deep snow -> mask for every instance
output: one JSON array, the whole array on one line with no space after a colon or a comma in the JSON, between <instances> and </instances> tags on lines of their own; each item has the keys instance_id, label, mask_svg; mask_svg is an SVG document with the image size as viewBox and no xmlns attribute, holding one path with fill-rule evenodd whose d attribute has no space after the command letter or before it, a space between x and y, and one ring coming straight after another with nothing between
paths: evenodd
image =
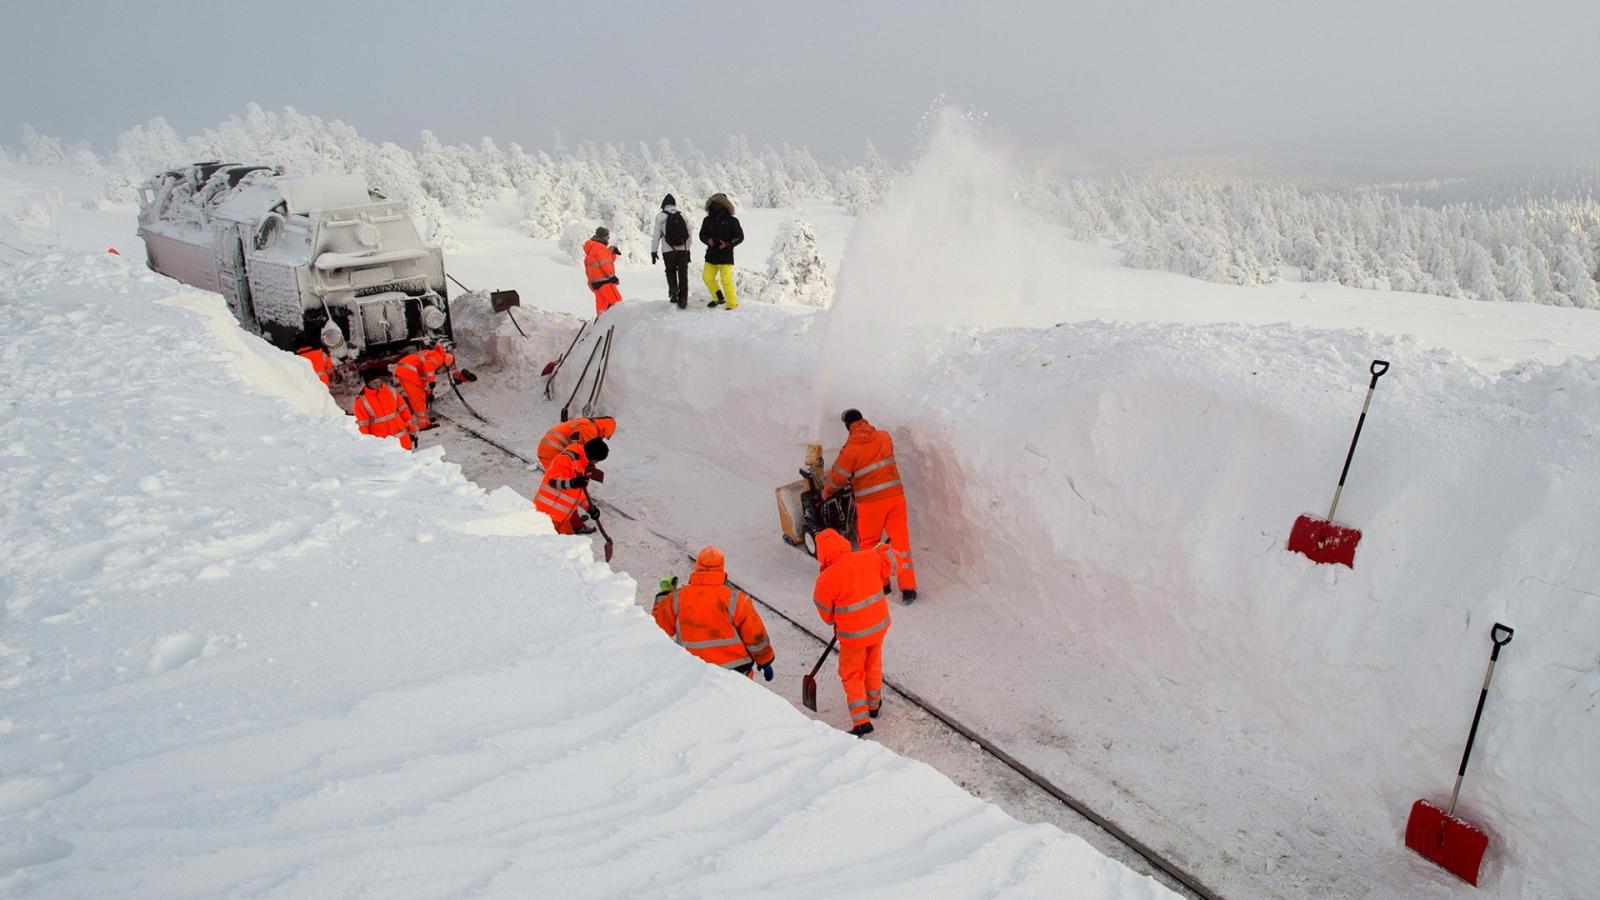
<instances>
[{"instance_id":1,"label":"deep snow","mask_svg":"<svg viewBox=\"0 0 1600 900\"><path fill-rule=\"evenodd\" d=\"M234 328L220 300L147 273L136 258L38 250L50 237L6 228L0 238L28 250L0 266L0 390L9 405L0 427L0 598L5 614L0 675L0 893L45 896L318 896L987 895L1164 896L1165 891L1051 826L1023 826L926 767L807 719L770 693L682 654L633 603L634 582L595 561L586 540L553 536L548 521L509 490L485 495L433 448L413 455L355 432L302 361Z\"/></svg>"},{"instance_id":2,"label":"deep snow","mask_svg":"<svg viewBox=\"0 0 1600 900\"><path fill-rule=\"evenodd\" d=\"M926 598L898 615L889 661L896 676L1009 744L1007 748L1236 895L1450 896L1462 888L1399 846L1410 800L1446 797L1496 616L1519 629L1502 662L1460 812L1492 830L1486 895L1579 898L1600 878L1596 631L1600 582L1592 552L1599 329L1591 313L1306 285L1235 288L1120 268L1113 253L1037 228L1019 242L962 239L1011 213L1005 194L974 191L1007 175L975 144L945 146L944 167L857 224L837 274L841 299L831 315L750 305L731 315L637 302L664 291L659 269L627 270L607 410L625 418L607 493L688 542L719 541L751 587L805 617L812 568L776 540L770 487L790 479L804 440L817 433L837 448L837 408L856 404L897 433ZM520 287L528 303L588 312L581 276L544 242L525 241L487 223L451 269L474 287ZM1396 363L1382 384L1339 516L1367 531L1353 571L1315 567L1281 550L1294 515L1325 509L1374 354ZM554 413L533 398L533 373L571 333L529 312L538 330L529 342L499 322L500 365L468 396L526 448ZM984 308L953 287L972 284L1000 299ZM478 237L504 250L492 258L472 252ZM1012 306L1004 298L1024 289L1043 301ZM825 257L845 241L822 234Z\"/></svg>"},{"instance_id":3,"label":"deep snow","mask_svg":"<svg viewBox=\"0 0 1600 900\"><path fill-rule=\"evenodd\" d=\"M1236 289L1118 267L1103 251L1037 233L1015 252L962 228L985 229L1008 215L1003 170L977 141L938 150L852 233L831 313L753 307L738 315L634 303L607 318L619 336L604 410L623 419L610 491L665 532L722 543L750 585L797 616L809 616L807 562L777 541L770 488L791 478L805 440L818 433L836 450L838 409L854 405L896 433L926 597L899 614L888 657L896 677L1005 741L1023 760L1081 791L1232 895L1449 896L1457 883L1402 848L1400 834L1412 799L1447 797L1496 620L1519 629L1501 664L1459 812L1492 833L1483 891L1490 896L1580 897L1600 878L1599 720L1600 563L1591 548L1600 472L1592 446L1600 407L1600 322L1590 312L1449 301L1318 285ZM1366 531L1353 570L1316 566L1283 550L1295 515L1325 511L1375 356L1395 364L1380 386L1338 517ZM529 447L555 413L533 397L534 373L571 328L514 343L483 404L507 438ZM1275 321L1264 312L1289 290L1336 301L1282 305ZM1032 286L1038 299L1011 303L1004 292ZM1118 321L1092 321L1093 310L1110 308ZM1011 328L976 326L986 312ZM974 308L962 285L990 299ZM921 221L923 242L901 237ZM963 256L967 245L1000 258Z\"/></svg>"}]
</instances>

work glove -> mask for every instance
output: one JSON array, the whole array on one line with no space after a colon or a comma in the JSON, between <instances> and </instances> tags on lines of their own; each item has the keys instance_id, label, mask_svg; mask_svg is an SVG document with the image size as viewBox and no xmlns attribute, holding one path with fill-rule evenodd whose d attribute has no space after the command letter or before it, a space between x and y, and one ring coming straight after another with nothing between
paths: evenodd
<instances>
[{"instance_id":1,"label":"work glove","mask_svg":"<svg viewBox=\"0 0 1600 900\"><path fill-rule=\"evenodd\" d=\"M597 506L588 510L587 513L591 521L597 522L600 517L600 512Z\"/></svg>"},{"instance_id":2,"label":"work glove","mask_svg":"<svg viewBox=\"0 0 1600 900\"><path fill-rule=\"evenodd\" d=\"M774 672L770 663L759 667L762 673L764 680L768 682L772 681L774 677Z\"/></svg>"},{"instance_id":3,"label":"work glove","mask_svg":"<svg viewBox=\"0 0 1600 900\"><path fill-rule=\"evenodd\" d=\"M891 593L891 588L889 583L885 583L882 590L883 594L887 596Z\"/></svg>"},{"instance_id":4,"label":"work glove","mask_svg":"<svg viewBox=\"0 0 1600 900\"><path fill-rule=\"evenodd\" d=\"M652 265L656 265L659 260L659 254L656 252L651 252L651 259Z\"/></svg>"},{"instance_id":5,"label":"work glove","mask_svg":"<svg viewBox=\"0 0 1600 900\"><path fill-rule=\"evenodd\" d=\"M478 380L478 376L468 370L462 369L459 372L459 380L467 382L474 382Z\"/></svg>"},{"instance_id":6,"label":"work glove","mask_svg":"<svg viewBox=\"0 0 1600 900\"><path fill-rule=\"evenodd\" d=\"M615 258L621 255L619 249L613 245L613 246L608 247L609 250Z\"/></svg>"},{"instance_id":7,"label":"work glove","mask_svg":"<svg viewBox=\"0 0 1600 900\"><path fill-rule=\"evenodd\" d=\"M586 488L589 482L588 478L582 475L579 475L569 481L572 488L577 489L581 489Z\"/></svg>"},{"instance_id":8,"label":"work glove","mask_svg":"<svg viewBox=\"0 0 1600 900\"><path fill-rule=\"evenodd\" d=\"M659 579L657 595L668 593L675 589L678 584L678 579L675 575L671 577Z\"/></svg>"},{"instance_id":9,"label":"work glove","mask_svg":"<svg viewBox=\"0 0 1600 900\"><path fill-rule=\"evenodd\" d=\"M586 474L589 479L598 483L603 483L605 479L605 473L596 467L591 467Z\"/></svg>"}]
</instances>

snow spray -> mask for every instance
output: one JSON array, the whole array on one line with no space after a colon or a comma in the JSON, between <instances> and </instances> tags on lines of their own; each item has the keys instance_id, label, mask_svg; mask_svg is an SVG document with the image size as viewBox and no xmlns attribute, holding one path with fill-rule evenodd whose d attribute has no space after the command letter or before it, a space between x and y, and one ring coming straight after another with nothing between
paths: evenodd
<instances>
[{"instance_id":1,"label":"snow spray","mask_svg":"<svg viewBox=\"0 0 1600 900\"><path fill-rule=\"evenodd\" d=\"M912 412L895 408L899 384L922 363L917 332L964 327L1051 324L1052 297L1041 296L1040 238L1059 231L1023 205L1023 164L1015 155L981 133L981 125L957 107L939 109L931 138L910 172L894 184L880 204L864 214L852 232L841 262L835 300L829 312L817 380L813 439L839 440L838 415L845 407L859 407L870 418L893 420Z\"/></svg>"}]
</instances>

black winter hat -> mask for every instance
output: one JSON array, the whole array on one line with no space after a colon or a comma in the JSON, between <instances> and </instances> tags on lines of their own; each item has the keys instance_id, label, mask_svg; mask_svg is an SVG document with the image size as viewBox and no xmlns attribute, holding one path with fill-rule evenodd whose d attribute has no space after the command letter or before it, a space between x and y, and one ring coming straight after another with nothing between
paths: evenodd
<instances>
[{"instance_id":1,"label":"black winter hat","mask_svg":"<svg viewBox=\"0 0 1600 900\"><path fill-rule=\"evenodd\" d=\"M609 239L610 233L609 229L604 226L597 226L593 238L595 239L604 241Z\"/></svg>"},{"instance_id":2,"label":"black winter hat","mask_svg":"<svg viewBox=\"0 0 1600 900\"><path fill-rule=\"evenodd\" d=\"M609 452L609 448L604 439L598 437L587 441L584 445L584 451L586 456L590 462L598 462L603 461L608 458Z\"/></svg>"},{"instance_id":3,"label":"black winter hat","mask_svg":"<svg viewBox=\"0 0 1600 900\"><path fill-rule=\"evenodd\" d=\"M864 418L862 414L856 409L852 408L846 410L841 416L841 420L847 428Z\"/></svg>"},{"instance_id":4,"label":"black winter hat","mask_svg":"<svg viewBox=\"0 0 1600 900\"><path fill-rule=\"evenodd\" d=\"M385 366L379 365L370 365L361 369L361 377L364 382L374 380L381 380L386 378L389 374L388 370Z\"/></svg>"},{"instance_id":5,"label":"black winter hat","mask_svg":"<svg viewBox=\"0 0 1600 900\"><path fill-rule=\"evenodd\" d=\"M669 206L676 206L676 201L674 195L667 193L664 197L661 203L661 208L665 208Z\"/></svg>"}]
</instances>

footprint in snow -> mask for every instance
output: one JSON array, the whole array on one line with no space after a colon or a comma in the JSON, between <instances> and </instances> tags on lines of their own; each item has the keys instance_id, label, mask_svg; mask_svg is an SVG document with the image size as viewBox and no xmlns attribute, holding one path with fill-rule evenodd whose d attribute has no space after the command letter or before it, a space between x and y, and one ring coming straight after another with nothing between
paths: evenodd
<instances>
[{"instance_id":1,"label":"footprint in snow","mask_svg":"<svg viewBox=\"0 0 1600 900\"><path fill-rule=\"evenodd\" d=\"M157 640L153 647L150 665L151 672L158 674L178 668L200 657L205 652L206 642L192 633L185 632L166 636Z\"/></svg>"}]
</instances>

